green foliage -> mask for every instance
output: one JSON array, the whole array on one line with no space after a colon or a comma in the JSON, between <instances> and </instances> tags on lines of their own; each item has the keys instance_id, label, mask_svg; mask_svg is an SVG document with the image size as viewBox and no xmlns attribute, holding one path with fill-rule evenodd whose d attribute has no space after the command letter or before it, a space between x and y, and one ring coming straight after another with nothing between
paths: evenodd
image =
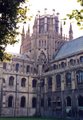
<instances>
[{"instance_id":1,"label":"green foliage","mask_svg":"<svg viewBox=\"0 0 83 120\"><path fill-rule=\"evenodd\" d=\"M74 19L77 23L78 26L82 29L83 29L83 9L81 9L83 6L83 0L77 0L77 1L80 5L80 10L77 9L73 10L72 11L69 15L68 13L67 16L69 19Z\"/></svg>"},{"instance_id":2,"label":"green foliage","mask_svg":"<svg viewBox=\"0 0 83 120\"><path fill-rule=\"evenodd\" d=\"M27 6L26 8L25 3L26 1L29 2L26 0L0 0L0 60L3 60L5 57L4 53L5 51L6 46L9 44L11 45L17 42L18 42L16 38L16 37L18 34L17 30L18 30L19 27L17 27L17 24L22 22L27 18L26 16L27 10Z\"/></svg>"}]
</instances>

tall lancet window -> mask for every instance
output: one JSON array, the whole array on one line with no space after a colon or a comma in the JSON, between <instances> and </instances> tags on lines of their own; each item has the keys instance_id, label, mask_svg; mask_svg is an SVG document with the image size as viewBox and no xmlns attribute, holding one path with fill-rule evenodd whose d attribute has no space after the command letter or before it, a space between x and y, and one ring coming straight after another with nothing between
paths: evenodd
<instances>
[{"instance_id":1,"label":"tall lancet window","mask_svg":"<svg viewBox=\"0 0 83 120\"><path fill-rule=\"evenodd\" d=\"M59 30L59 23L57 15L55 18L55 32L57 32L58 34Z\"/></svg>"},{"instance_id":2,"label":"tall lancet window","mask_svg":"<svg viewBox=\"0 0 83 120\"><path fill-rule=\"evenodd\" d=\"M50 18L48 16L47 21L47 31L49 31L50 27Z\"/></svg>"},{"instance_id":3,"label":"tall lancet window","mask_svg":"<svg viewBox=\"0 0 83 120\"><path fill-rule=\"evenodd\" d=\"M17 63L16 66L15 70L16 68L16 72L20 71L19 70L19 63Z\"/></svg>"},{"instance_id":4,"label":"tall lancet window","mask_svg":"<svg viewBox=\"0 0 83 120\"><path fill-rule=\"evenodd\" d=\"M71 84L71 73L70 72L66 73L66 77L65 75L66 79L66 86L70 86Z\"/></svg>"},{"instance_id":5,"label":"tall lancet window","mask_svg":"<svg viewBox=\"0 0 83 120\"><path fill-rule=\"evenodd\" d=\"M8 107L13 107L13 96L9 96L8 99Z\"/></svg>"},{"instance_id":6,"label":"tall lancet window","mask_svg":"<svg viewBox=\"0 0 83 120\"><path fill-rule=\"evenodd\" d=\"M21 98L20 107L24 108L26 105L26 99L23 95Z\"/></svg>"},{"instance_id":7,"label":"tall lancet window","mask_svg":"<svg viewBox=\"0 0 83 120\"><path fill-rule=\"evenodd\" d=\"M58 74L56 76L56 87L59 88L61 87L61 76L62 75Z\"/></svg>"},{"instance_id":8,"label":"tall lancet window","mask_svg":"<svg viewBox=\"0 0 83 120\"><path fill-rule=\"evenodd\" d=\"M44 18L41 18L39 21L39 33L43 33L44 31Z\"/></svg>"}]
</instances>

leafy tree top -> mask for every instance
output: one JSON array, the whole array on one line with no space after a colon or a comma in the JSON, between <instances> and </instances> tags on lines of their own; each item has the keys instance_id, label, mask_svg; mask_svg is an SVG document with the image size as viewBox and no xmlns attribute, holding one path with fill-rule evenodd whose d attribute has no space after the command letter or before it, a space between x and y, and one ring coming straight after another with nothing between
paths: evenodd
<instances>
[{"instance_id":1,"label":"leafy tree top","mask_svg":"<svg viewBox=\"0 0 83 120\"><path fill-rule=\"evenodd\" d=\"M5 47L9 44L11 45L17 42L16 37L16 35L18 35L17 29L20 27L17 27L17 24L22 22L26 20L25 19L28 17L26 16L27 10L28 9L25 5L25 2L28 2L28 0L0 0L0 60L3 60L4 59L6 54L4 54L5 50Z\"/></svg>"}]
</instances>

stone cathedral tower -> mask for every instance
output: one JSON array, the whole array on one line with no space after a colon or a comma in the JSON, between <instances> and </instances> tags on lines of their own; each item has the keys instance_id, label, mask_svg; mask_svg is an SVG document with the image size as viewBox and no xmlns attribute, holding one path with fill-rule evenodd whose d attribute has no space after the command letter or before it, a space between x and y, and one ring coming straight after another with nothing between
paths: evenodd
<instances>
[{"instance_id":1,"label":"stone cathedral tower","mask_svg":"<svg viewBox=\"0 0 83 120\"><path fill-rule=\"evenodd\" d=\"M63 31L62 24L60 25L59 19L59 15L57 12L55 15L55 10L53 10L53 14L50 14L52 15L46 13L46 8L45 10L45 14L41 16L39 11L37 15L36 15L33 27L33 32L31 36L30 37L30 32L29 27L27 33L28 34L24 35L24 31L23 29L22 40L21 49L21 53L27 53L31 56L30 57L34 59L36 63L39 62L43 61L45 63L52 59L53 55L53 53L57 53L57 52L61 46L68 38L64 38L63 35Z\"/></svg>"}]
</instances>

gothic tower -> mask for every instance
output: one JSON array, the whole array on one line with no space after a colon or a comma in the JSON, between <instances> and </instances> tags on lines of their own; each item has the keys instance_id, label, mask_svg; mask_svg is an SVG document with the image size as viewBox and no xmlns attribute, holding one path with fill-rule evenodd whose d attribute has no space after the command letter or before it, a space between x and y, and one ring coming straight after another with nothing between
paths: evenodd
<instances>
[{"instance_id":1,"label":"gothic tower","mask_svg":"<svg viewBox=\"0 0 83 120\"><path fill-rule=\"evenodd\" d=\"M73 35L72 24L70 22L69 34L69 40L72 40L73 39Z\"/></svg>"},{"instance_id":2,"label":"gothic tower","mask_svg":"<svg viewBox=\"0 0 83 120\"><path fill-rule=\"evenodd\" d=\"M30 31L30 26L28 24L28 27L26 28L28 28L25 34L24 27L23 25L23 27L21 40L21 44L20 53L22 54L26 53L31 52L31 44Z\"/></svg>"},{"instance_id":3,"label":"gothic tower","mask_svg":"<svg viewBox=\"0 0 83 120\"><path fill-rule=\"evenodd\" d=\"M32 45L32 54L33 58L37 61L39 61L39 59L42 52L45 56L45 57L47 60L48 61L52 59L53 53L57 52L58 49L64 41L62 34L62 30L61 30L61 33L58 32L63 28L60 28L59 27L59 16L58 12L57 14L55 14L55 10L53 10L53 14L50 14L52 15L46 13L46 9L45 8L45 13L44 15L40 15L40 13L39 11L37 16L36 16L33 28L33 32L31 41Z\"/></svg>"},{"instance_id":4,"label":"gothic tower","mask_svg":"<svg viewBox=\"0 0 83 120\"><path fill-rule=\"evenodd\" d=\"M30 30L28 25L28 29L25 36L23 36L24 34L23 32L22 36L21 53L28 53L32 59L33 58L35 61L35 63L41 63L41 61L44 63L49 62L49 60L51 60L53 56L53 53L57 53L57 52L60 48L63 43L65 42L65 39L63 35L62 23L60 27L59 22L59 13L55 13L55 11L53 8L53 13L48 15L47 10L46 8L45 11L43 15L40 15L40 11L38 11L38 13L35 18L33 28L33 32L31 36L30 35Z\"/></svg>"}]
</instances>

